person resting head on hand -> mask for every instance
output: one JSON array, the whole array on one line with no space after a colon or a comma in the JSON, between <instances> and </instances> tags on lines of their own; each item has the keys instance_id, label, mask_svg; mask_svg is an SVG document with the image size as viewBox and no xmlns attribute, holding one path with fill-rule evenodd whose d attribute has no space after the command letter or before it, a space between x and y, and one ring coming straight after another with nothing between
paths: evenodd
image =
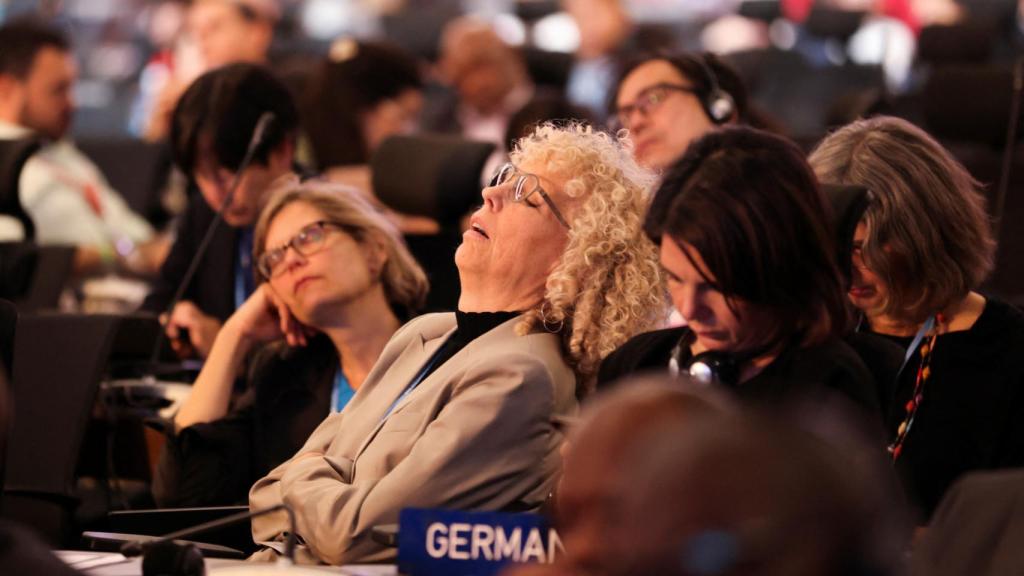
<instances>
[{"instance_id":1,"label":"person resting head on hand","mask_svg":"<svg viewBox=\"0 0 1024 576\"><path fill-rule=\"evenodd\" d=\"M427 277L410 255L396 229L356 191L335 185L294 181L283 182L259 217L254 236L254 254L260 286L228 320L215 339L211 352L189 396L177 413L154 480L154 495L160 506L204 506L243 503L252 483L295 453L320 421L341 409L359 388L392 334L425 300ZM245 372L250 385L243 398L231 402L235 377Z\"/></svg>"}]
</instances>

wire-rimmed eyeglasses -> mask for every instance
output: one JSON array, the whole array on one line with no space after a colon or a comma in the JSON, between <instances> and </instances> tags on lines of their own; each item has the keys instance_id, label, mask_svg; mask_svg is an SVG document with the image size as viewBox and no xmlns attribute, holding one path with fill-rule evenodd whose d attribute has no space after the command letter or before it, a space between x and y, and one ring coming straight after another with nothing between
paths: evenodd
<instances>
[{"instance_id":1,"label":"wire-rimmed eyeglasses","mask_svg":"<svg viewBox=\"0 0 1024 576\"><path fill-rule=\"evenodd\" d=\"M513 163L506 163L497 169L490 182L491 187L501 186L512 181L510 201L532 205L527 201L534 193L538 193L551 210L555 217L568 230L570 226L554 202L540 184L540 180L536 175L520 171Z\"/></svg>"},{"instance_id":2,"label":"wire-rimmed eyeglasses","mask_svg":"<svg viewBox=\"0 0 1024 576\"><path fill-rule=\"evenodd\" d=\"M259 257L256 264L258 272L265 278L269 279L280 275L285 269L284 264L287 250L290 246L299 254L305 257L311 256L324 248L326 236L326 228L345 229L340 224L324 221L317 221L304 227L284 244L276 248L268 250Z\"/></svg>"}]
</instances>

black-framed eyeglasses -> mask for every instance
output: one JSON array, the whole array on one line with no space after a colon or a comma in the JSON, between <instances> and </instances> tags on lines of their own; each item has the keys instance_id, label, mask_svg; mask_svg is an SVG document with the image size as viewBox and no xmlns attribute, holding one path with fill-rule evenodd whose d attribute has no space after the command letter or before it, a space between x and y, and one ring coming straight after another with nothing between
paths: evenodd
<instances>
[{"instance_id":1,"label":"black-framed eyeglasses","mask_svg":"<svg viewBox=\"0 0 1024 576\"><path fill-rule=\"evenodd\" d=\"M638 112L645 118L664 102L668 95L674 92L697 94L697 90L692 87L667 83L659 83L648 87L641 91L632 103L618 106L615 111L615 117L618 127L627 127L634 112Z\"/></svg>"},{"instance_id":2,"label":"black-framed eyeglasses","mask_svg":"<svg viewBox=\"0 0 1024 576\"><path fill-rule=\"evenodd\" d=\"M345 229L342 225L326 221L317 221L304 227L283 245L266 251L257 260L257 270L264 278L269 279L277 276L284 272L287 248L291 247L299 254L305 257L311 256L324 248L326 236L326 228Z\"/></svg>"},{"instance_id":3,"label":"black-framed eyeglasses","mask_svg":"<svg viewBox=\"0 0 1024 576\"><path fill-rule=\"evenodd\" d=\"M540 180L536 175L520 171L513 163L506 163L497 169L490 181L490 187L500 186L511 182L510 194L509 198L512 202L523 203L533 206L528 200L533 194L538 193L551 210L555 217L567 230L571 228L554 202L540 184Z\"/></svg>"}]
</instances>

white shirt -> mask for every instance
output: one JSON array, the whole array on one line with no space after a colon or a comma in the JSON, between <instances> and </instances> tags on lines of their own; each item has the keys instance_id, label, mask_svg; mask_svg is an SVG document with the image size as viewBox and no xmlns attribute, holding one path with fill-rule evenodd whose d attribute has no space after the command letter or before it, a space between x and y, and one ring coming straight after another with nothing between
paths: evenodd
<instances>
[{"instance_id":1,"label":"white shirt","mask_svg":"<svg viewBox=\"0 0 1024 576\"><path fill-rule=\"evenodd\" d=\"M25 163L19 181L19 194L22 205L34 222L36 229L36 242L40 244L64 244L97 246L103 249L113 249L117 242L124 239L137 243L149 240L155 233L147 221L132 211L121 196L113 190L96 165L67 139L45 145ZM16 240L25 238L20 223L8 216L0 219L0 240ZM0 121L0 139L13 139L31 136L31 131L23 127Z\"/></svg>"}]
</instances>

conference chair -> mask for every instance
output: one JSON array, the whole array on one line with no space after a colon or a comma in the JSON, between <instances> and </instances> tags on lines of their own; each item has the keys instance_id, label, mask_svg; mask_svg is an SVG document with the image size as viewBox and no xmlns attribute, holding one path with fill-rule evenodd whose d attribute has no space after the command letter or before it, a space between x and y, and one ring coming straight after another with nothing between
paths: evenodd
<instances>
[{"instance_id":1,"label":"conference chair","mask_svg":"<svg viewBox=\"0 0 1024 576\"><path fill-rule=\"evenodd\" d=\"M984 64L990 62L994 53L997 28L989 19L967 18L960 22L948 25L932 25L922 28L918 38L916 58L919 64L938 65L961 64Z\"/></svg>"},{"instance_id":2,"label":"conference chair","mask_svg":"<svg viewBox=\"0 0 1024 576\"><path fill-rule=\"evenodd\" d=\"M19 195L19 181L22 170L26 162L40 148L40 143L33 139L0 139L0 214L13 217L20 221L23 227L25 240L33 240L35 233L35 226L31 219L22 206Z\"/></svg>"},{"instance_id":3,"label":"conference chair","mask_svg":"<svg viewBox=\"0 0 1024 576\"><path fill-rule=\"evenodd\" d=\"M64 245L39 246L33 242L15 242L11 243L0 243L0 297L13 301L23 312L56 308L61 294L72 275L75 251L74 246Z\"/></svg>"},{"instance_id":4,"label":"conference chair","mask_svg":"<svg viewBox=\"0 0 1024 576\"><path fill-rule=\"evenodd\" d=\"M781 3L777 0L744 0L739 5L737 9L737 14L743 17L763 22L769 24L782 17Z\"/></svg>"},{"instance_id":5,"label":"conference chair","mask_svg":"<svg viewBox=\"0 0 1024 576\"><path fill-rule=\"evenodd\" d=\"M21 315L18 319L14 344L11 390L15 408L10 429L6 459L6 479L0 504L3 516L33 527L55 546L67 546L77 539L74 516L79 501L75 485L80 450L119 317L110 316L66 315L43 313Z\"/></svg>"},{"instance_id":6,"label":"conference chair","mask_svg":"<svg viewBox=\"0 0 1024 576\"><path fill-rule=\"evenodd\" d=\"M726 55L723 59L736 69L748 89L752 103L782 123L788 136L807 147L818 140L831 128L850 119L849 102L875 98L884 90L884 73L879 65L860 65L851 63L815 67L797 52L768 48L742 51Z\"/></svg>"},{"instance_id":7,"label":"conference chair","mask_svg":"<svg viewBox=\"0 0 1024 576\"><path fill-rule=\"evenodd\" d=\"M834 39L844 44L855 34L865 20L867 13L863 11L854 11L831 8L815 5L810 11L803 25L808 33L819 38Z\"/></svg>"},{"instance_id":8,"label":"conference chair","mask_svg":"<svg viewBox=\"0 0 1024 576\"><path fill-rule=\"evenodd\" d=\"M10 390L11 370L13 355L13 344L16 328L18 313L16 306L8 300L0 299L0 366L0 405L0 436L0 495L5 484L8 428L5 418L9 418L9 413L5 413L4 410L10 410Z\"/></svg>"},{"instance_id":9,"label":"conference chair","mask_svg":"<svg viewBox=\"0 0 1024 576\"><path fill-rule=\"evenodd\" d=\"M485 178L484 167L495 147L492 143L470 141L454 135L423 134L412 136L395 136L383 142L371 160L372 180L375 194L384 204L399 212L432 218L440 224L441 232L431 235L406 235L405 239L411 252L427 273L431 286L426 305L426 311L454 310L460 291L458 272L454 263L454 254L461 241L460 220L481 202L480 192Z\"/></svg>"},{"instance_id":10,"label":"conference chair","mask_svg":"<svg viewBox=\"0 0 1024 576\"><path fill-rule=\"evenodd\" d=\"M1024 156L1019 145L1024 130L1023 114L1018 113L1015 125L1011 126L1011 108L1016 103L1019 108L1024 103L1021 92L1014 90L1014 70L1008 66L992 65L950 65L932 68L921 95L924 128L943 143L984 187L988 197L990 213L994 220L999 245L995 271L983 288L1017 304L1024 302L1024 269L1019 264L1024 256L1024 235L1019 234L1015 222L1024 217ZM1016 132L1010 142L1010 127Z\"/></svg>"},{"instance_id":11,"label":"conference chair","mask_svg":"<svg viewBox=\"0 0 1024 576\"><path fill-rule=\"evenodd\" d=\"M998 471L977 472L965 475L950 488L942 500L911 557L911 576L940 576L955 575L990 576L1019 573L1024 561L1024 548L1020 544L1024 539L1024 468Z\"/></svg>"},{"instance_id":12,"label":"conference chair","mask_svg":"<svg viewBox=\"0 0 1024 576\"><path fill-rule=\"evenodd\" d=\"M8 300L0 298L0 362L3 368L3 375L9 383L11 376L11 370L13 358L13 344L16 330L16 326L18 315L18 310L14 303ZM0 457L0 468L2 468L3 463ZM0 438L4 432L0 430ZM2 481L2 474L0 474L0 481Z\"/></svg>"},{"instance_id":13,"label":"conference chair","mask_svg":"<svg viewBox=\"0 0 1024 576\"><path fill-rule=\"evenodd\" d=\"M132 138L105 137L80 139L75 142L80 150L94 162L114 189L123 197L131 209L145 218L156 227L165 225L171 216L163 206L161 197L171 172L171 152L166 143L152 143Z\"/></svg>"}]
</instances>

